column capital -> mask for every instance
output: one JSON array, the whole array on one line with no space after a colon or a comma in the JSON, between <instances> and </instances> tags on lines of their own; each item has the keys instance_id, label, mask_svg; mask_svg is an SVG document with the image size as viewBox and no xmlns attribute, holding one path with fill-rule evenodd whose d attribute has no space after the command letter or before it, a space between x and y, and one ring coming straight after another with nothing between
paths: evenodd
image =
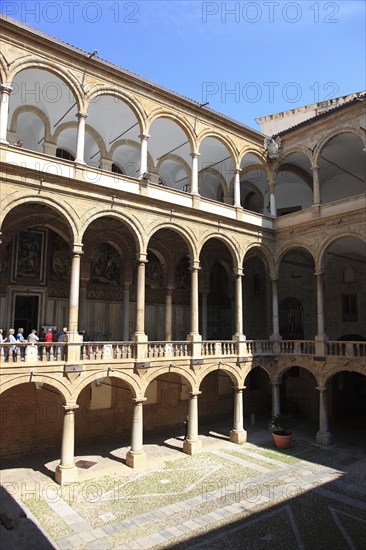
<instances>
[{"instance_id":1,"label":"column capital","mask_svg":"<svg viewBox=\"0 0 366 550\"><path fill-rule=\"evenodd\" d=\"M328 390L328 387L324 386L317 386L316 389L321 392L324 392Z\"/></svg>"},{"instance_id":2,"label":"column capital","mask_svg":"<svg viewBox=\"0 0 366 550\"><path fill-rule=\"evenodd\" d=\"M144 263L144 264L148 263L147 257L147 253L137 253L136 256L136 260L138 264Z\"/></svg>"},{"instance_id":3,"label":"column capital","mask_svg":"<svg viewBox=\"0 0 366 550\"><path fill-rule=\"evenodd\" d=\"M70 404L62 405L62 408L63 406L65 412L74 411L78 409L79 407L79 405L75 403L68 403Z\"/></svg>"},{"instance_id":4,"label":"column capital","mask_svg":"<svg viewBox=\"0 0 366 550\"><path fill-rule=\"evenodd\" d=\"M190 269L192 271L197 271L201 269L200 267L200 263L199 260L195 260L191 262Z\"/></svg>"},{"instance_id":5,"label":"column capital","mask_svg":"<svg viewBox=\"0 0 366 550\"><path fill-rule=\"evenodd\" d=\"M234 386L235 393L236 392L241 392L246 389L246 386L244 385L242 386Z\"/></svg>"},{"instance_id":6,"label":"column capital","mask_svg":"<svg viewBox=\"0 0 366 550\"><path fill-rule=\"evenodd\" d=\"M199 391L195 391L189 392L189 395L190 399L197 398L198 398L198 396L202 394L202 392L198 390Z\"/></svg>"},{"instance_id":7,"label":"column capital","mask_svg":"<svg viewBox=\"0 0 366 550\"><path fill-rule=\"evenodd\" d=\"M279 279L278 274L271 274L270 277L271 282L273 283L278 282Z\"/></svg>"},{"instance_id":8,"label":"column capital","mask_svg":"<svg viewBox=\"0 0 366 550\"><path fill-rule=\"evenodd\" d=\"M82 255L83 253L83 245L82 243L78 243L74 242L73 245L72 254L75 255Z\"/></svg>"},{"instance_id":9,"label":"column capital","mask_svg":"<svg viewBox=\"0 0 366 550\"><path fill-rule=\"evenodd\" d=\"M135 405L140 404L142 404L147 401L147 398L145 397L134 397L132 398L131 399L131 400Z\"/></svg>"},{"instance_id":10,"label":"column capital","mask_svg":"<svg viewBox=\"0 0 366 550\"><path fill-rule=\"evenodd\" d=\"M75 115L78 119L82 119L82 118L86 119L88 116L88 114L84 112L79 112Z\"/></svg>"},{"instance_id":11,"label":"column capital","mask_svg":"<svg viewBox=\"0 0 366 550\"><path fill-rule=\"evenodd\" d=\"M197 158L201 155L200 154L199 152L192 152L188 154L193 158Z\"/></svg>"},{"instance_id":12,"label":"column capital","mask_svg":"<svg viewBox=\"0 0 366 550\"><path fill-rule=\"evenodd\" d=\"M238 277L244 277L244 272L243 268L234 268L233 271L235 276Z\"/></svg>"},{"instance_id":13,"label":"column capital","mask_svg":"<svg viewBox=\"0 0 366 550\"><path fill-rule=\"evenodd\" d=\"M9 86L1 84L0 85L0 92L3 93L10 95L10 94L13 90L13 87L9 85Z\"/></svg>"},{"instance_id":14,"label":"column capital","mask_svg":"<svg viewBox=\"0 0 366 550\"><path fill-rule=\"evenodd\" d=\"M314 270L314 274L315 276L319 276L324 275L324 271L320 268L315 268Z\"/></svg>"},{"instance_id":15,"label":"column capital","mask_svg":"<svg viewBox=\"0 0 366 550\"><path fill-rule=\"evenodd\" d=\"M239 174L240 175L242 171L243 170L239 167L236 167L234 170L235 174Z\"/></svg>"},{"instance_id":16,"label":"column capital","mask_svg":"<svg viewBox=\"0 0 366 550\"><path fill-rule=\"evenodd\" d=\"M313 172L313 170L318 170L319 168L319 166L315 164L310 166L312 167L310 168Z\"/></svg>"},{"instance_id":17,"label":"column capital","mask_svg":"<svg viewBox=\"0 0 366 550\"><path fill-rule=\"evenodd\" d=\"M146 133L145 135L145 133L141 133L138 137L139 137L141 141L145 140L147 141L150 137L150 135Z\"/></svg>"}]
</instances>

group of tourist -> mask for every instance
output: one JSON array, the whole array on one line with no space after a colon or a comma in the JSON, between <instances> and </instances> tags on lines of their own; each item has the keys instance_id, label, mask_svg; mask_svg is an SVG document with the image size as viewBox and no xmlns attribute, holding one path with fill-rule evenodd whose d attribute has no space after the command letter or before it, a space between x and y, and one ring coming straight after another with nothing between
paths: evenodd
<instances>
[{"instance_id":1,"label":"group of tourist","mask_svg":"<svg viewBox=\"0 0 366 550\"><path fill-rule=\"evenodd\" d=\"M13 328L9 329L6 337L5 338L3 328L0 328L0 344L4 343L15 344L13 345L4 347L4 353L5 361L8 361L10 352L12 353L12 356L14 363L17 359L18 346L20 350L20 357L21 361L25 361L26 346L22 344L28 343L32 344L36 344L39 342L45 342L44 346L38 345L38 355L41 360L44 347L47 359L49 361L52 353L54 360L57 360L59 355L60 360L65 360L66 356L66 348L63 344L67 341L67 327L63 327L62 331L58 332L56 327L48 327L46 331L42 328L42 330L39 337L36 329L32 329L29 335L25 338L23 328L19 328L15 337L15 331ZM88 342L91 340L84 329L78 333L84 342ZM55 345L56 342L61 345Z\"/></svg>"},{"instance_id":2,"label":"group of tourist","mask_svg":"<svg viewBox=\"0 0 366 550\"><path fill-rule=\"evenodd\" d=\"M37 334L37 330L33 328L27 338L24 337L24 328L19 328L15 337L15 331L13 328L9 329L6 337L4 337L4 331L0 327L0 344L5 343L10 343L15 345L5 347L4 353L5 361L8 361L10 351L12 354L13 361L16 361L18 347L16 344L27 344L25 343L37 344L40 340L46 343L45 347L47 359L49 360L52 351L54 359L57 359L58 350L60 349L60 357L63 361L65 357L65 348L62 344L61 346L52 345L53 342L57 342L62 343L67 341L67 327L62 328L62 332L58 333L56 327L50 328L49 327L45 333L42 328L40 338ZM20 345L20 358L23 362L25 359L25 354L26 346ZM41 359L43 346L38 347L38 354Z\"/></svg>"}]
</instances>

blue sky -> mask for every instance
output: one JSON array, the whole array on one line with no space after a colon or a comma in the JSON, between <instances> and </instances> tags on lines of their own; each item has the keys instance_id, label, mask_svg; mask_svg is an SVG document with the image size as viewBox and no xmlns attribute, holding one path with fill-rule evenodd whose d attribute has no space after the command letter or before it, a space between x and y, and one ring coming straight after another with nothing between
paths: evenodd
<instances>
[{"instance_id":1,"label":"blue sky","mask_svg":"<svg viewBox=\"0 0 366 550\"><path fill-rule=\"evenodd\" d=\"M365 8L366 4L363 0L331 1L248 1L234 2L186 0L176 1L121 1L109 0L95 1L78 0L38 1L0 0L1 11L20 21L89 52L97 49L100 57L138 74L154 82L202 103L209 101L209 107L256 128L255 118L365 89L366 60L365 27L366 23Z\"/></svg>"}]
</instances>

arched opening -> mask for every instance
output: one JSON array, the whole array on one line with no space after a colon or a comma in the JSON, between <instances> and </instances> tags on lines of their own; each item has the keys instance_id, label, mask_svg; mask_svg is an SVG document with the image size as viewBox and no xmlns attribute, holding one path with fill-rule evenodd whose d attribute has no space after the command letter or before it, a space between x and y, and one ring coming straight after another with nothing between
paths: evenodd
<instances>
[{"instance_id":1,"label":"arched opening","mask_svg":"<svg viewBox=\"0 0 366 550\"><path fill-rule=\"evenodd\" d=\"M125 174L131 177L137 177L140 164L140 124L135 113L127 103L115 96L105 94L94 97L88 108L87 126L94 130L93 141L90 136L86 136L85 149L85 160L87 164L109 170L118 174ZM112 164L109 155L112 150Z\"/></svg>"},{"instance_id":2,"label":"arched opening","mask_svg":"<svg viewBox=\"0 0 366 550\"><path fill-rule=\"evenodd\" d=\"M164 438L170 432L172 438L178 434L180 439L183 439L185 431L184 422L187 417L190 386L188 382L177 373L167 372L153 379L149 384L145 394L147 400L144 404L144 428L148 436L148 440L153 442L157 430L164 432Z\"/></svg>"},{"instance_id":3,"label":"arched opening","mask_svg":"<svg viewBox=\"0 0 366 550\"><path fill-rule=\"evenodd\" d=\"M211 340L230 340L235 331L234 328L234 317L233 312L235 304L234 288L233 283L233 261L230 251L224 242L217 239L211 239L206 242L202 248L200 256L200 263L202 267L202 276L200 273L200 293L201 309L200 320L202 335L204 339Z\"/></svg>"},{"instance_id":4,"label":"arched opening","mask_svg":"<svg viewBox=\"0 0 366 550\"><path fill-rule=\"evenodd\" d=\"M201 394L198 401L199 419L199 426L207 429L212 428L212 424L225 423L232 419L233 415L234 400L233 393L233 383L231 378L227 372L222 368L211 372L203 378L200 387Z\"/></svg>"},{"instance_id":5,"label":"arched opening","mask_svg":"<svg viewBox=\"0 0 366 550\"><path fill-rule=\"evenodd\" d=\"M19 71L14 78L11 85L15 90L10 94L9 115L10 128L9 132L10 144L20 138L24 143L24 147L35 151L55 154L54 144L50 139L62 124L75 124L76 128L77 101L72 89L60 78L55 74L44 69L30 68ZM57 145L63 147L70 151L76 151L76 130L66 144ZM12 119L14 114L19 107L28 107L27 111L22 112L17 118L16 124ZM36 115L44 113L44 120L49 122L48 130L51 135L46 135L46 128L44 122Z\"/></svg>"},{"instance_id":6,"label":"arched opening","mask_svg":"<svg viewBox=\"0 0 366 550\"><path fill-rule=\"evenodd\" d=\"M289 155L283 159L276 175L276 184L275 191L277 215L279 216L310 208L313 203L312 176L311 165L309 157L303 153L296 152Z\"/></svg>"},{"instance_id":7,"label":"arched opening","mask_svg":"<svg viewBox=\"0 0 366 550\"><path fill-rule=\"evenodd\" d=\"M67 324L71 255L70 242L72 242L71 229L60 211L45 204L28 202L11 210L5 218L3 226L3 245L0 252L0 275L7 283L7 290L2 313L2 322L5 326L12 327L16 330L20 327L24 328L25 338L29 335L32 329L36 329L40 338L43 326L53 326L60 330Z\"/></svg>"},{"instance_id":8,"label":"arched opening","mask_svg":"<svg viewBox=\"0 0 366 550\"><path fill-rule=\"evenodd\" d=\"M317 329L317 307L316 284L314 273L315 266L314 261L311 255L307 250L300 248L294 248L286 253L281 260L279 271L278 294L280 320L280 333L283 339L297 339L314 340Z\"/></svg>"},{"instance_id":9,"label":"arched opening","mask_svg":"<svg viewBox=\"0 0 366 550\"><path fill-rule=\"evenodd\" d=\"M330 393L329 399L330 419L333 434L335 439L345 441L365 447L365 438L364 436L366 424L366 375L356 372L342 371L334 375L328 385Z\"/></svg>"},{"instance_id":10,"label":"arched opening","mask_svg":"<svg viewBox=\"0 0 366 550\"><path fill-rule=\"evenodd\" d=\"M267 272L265 261L252 250L245 258L244 263L243 292L244 314L244 331L247 339L267 339L271 333L272 328L271 323L270 300L269 278Z\"/></svg>"},{"instance_id":11,"label":"arched opening","mask_svg":"<svg viewBox=\"0 0 366 550\"><path fill-rule=\"evenodd\" d=\"M254 153L247 153L243 158L241 162L241 170L242 174L240 180L240 202L244 209L254 212L269 215L270 213L270 206L268 184L266 171L260 159Z\"/></svg>"},{"instance_id":12,"label":"arched opening","mask_svg":"<svg viewBox=\"0 0 366 550\"><path fill-rule=\"evenodd\" d=\"M258 366L253 368L248 374L245 380L246 389L244 391L244 415L247 419L247 423L254 423L258 420L267 422L271 415L271 387L268 374L262 367Z\"/></svg>"},{"instance_id":13,"label":"arched opening","mask_svg":"<svg viewBox=\"0 0 366 550\"><path fill-rule=\"evenodd\" d=\"M14 467L14 460L22 457L22 467L26 467L25 461L29 460L29 466L33 461L39 464L41 460L40 451L46 452L55 460L60 457L60 453L63 424L63 398L59 391L51 385L39 383L30 382L17 385L5 391L0 397L0 403L2 414L2 424L0 442L0 455L4 468L9 460L9 467Z\"/></svg>"},{"instance_id":14,"label":"arched opening","mask_svg":"<svg viewBox=\"0 0 366 550\"><path fill-rule=\"evenodd\" d=\"M357 134L349 133L344 133L329 139L320 152L318 160L319 172L320 194L322 204L354 196L365 192L365 160L364 145L361 138Z\"/></svg>"},{"instance_id":15,"label":"arched opening","mask_svg":"<svg viewBox=\"0 0 366 550\"><path fill-rule=\"evenodd\" d=\"M190 183L191 151L191 146L189 138L185 131L178 123L171 119L163 117L160 117L154 120L149 131L150 135L148 142L148 151L151 157L153 163L151 175L151 182L158 184L160 179L166 186L179 190L187 190Z\"/></svg>"},{"instance_id":16,"label":"arched opening","mask_svg":"<svg viewBox=\"0 0 366 550\"><path fill-rule=\"evenodd\" d=\"M232 205L232 197L229 197L229 185L234 173L234 167L232 157L226 145L216 137L207 137L202 142L200 146L200 155L198 158L198 168L199 192L201 196L215 201L226 202Z\"/></svg>"},{"instance_id":17,"label":"arched opening","mask_svg":"<svg viewBox=\"0 0 366 550\"><path fill-rule=\"evenodd\" d=\"M292 366L283 373L282 382L280 385L280 409L282 414L289 415L297 421L307 422L313 425L315 430L318 421L319 413L319 393L316 389L317 384L314 375L307 369L296 366Z\"/></svg>"},{"instance_id":18,"label":"arched opening","mask_svg":"<svg viewBox=\"0 0 366 550\"><path fill-rule=\"evenodd\" d=\"M333 241L326 249L323 259L325 291L324 290L325 319L327 330L327 334L330 340L339 340L342 334L358 334L366 339L366 312L363 306L366 298L366 291L364 282L366 278L366 243L355 237L342 237Z\"/></svg>"},{"instance_id":19,"label":"arched opening","mask_svg":"<svg viewBox=\"0 0 366 550\"><path fill-rule=\"evenodd\" d=\"M190 288L189 253L187 245L181 235L169 228L159 230L153 234L148 244L148 262L145 269L146 289L145 297L146 327L150 340L157 341L185 340L190 329Z\"/></svg>"},{"instance_id":20,"label":"arched opening","mask_svg":"<svg viewBox=\"0 0 366 550\"><path fill-rule=\"evenodd\" d=\"M91 382L80 393L77 400L79 407L75 413L75 455L89 454L86 450L86 446L90 445L95 446L95 442L98 441L98 446L103 446L107 449L121 448L129 445L133 415L134 405L132 399L134 395L128 383L118 378L111 376L104 376L102 372L100 378ZM95 447L95 454L101 454L99 448Z\"/></svg>"},{"instance_id":21,"label":"arched opening","mask_svg":"<svg viewBox=\"0 0 366 550\"><path fill-rule=\"evenodd\" d=\"M85 330L92 340L107 341L125 341L130 340L134 331L136 312L136 277L134 273L136 254L136 240L130 227L122 220L104 216L92 222L85 231L83 239L84 253L82 257L80 270L82 283L79 304L79 328Z\"/></svg>"}]
</instances>

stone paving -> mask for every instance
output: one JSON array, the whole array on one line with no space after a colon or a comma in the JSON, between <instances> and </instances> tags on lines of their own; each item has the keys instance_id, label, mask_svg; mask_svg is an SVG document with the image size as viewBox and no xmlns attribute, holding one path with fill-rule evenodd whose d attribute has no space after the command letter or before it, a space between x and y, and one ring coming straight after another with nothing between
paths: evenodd
<instances>
[{"instance_id":1,"label":"stone paving","mask_svg":"<svg viewBox=\"0 0 366 550\"><path fill-rule=\"evenodd\" d=\"M325 447L318 446L304 433L294 439L292 447L284 451L276 450L267 431L255 428L249 430L248 442L242 445L232 444L225 435L228 431L225 426L219 426L216 431L202 437L203 452L193 457L181 454L182 438L166 438L163 445L146 444L149 468L138 471L127 468L122 462L128 447L101 454L89 453L76 457L80 478L79 483L60 487L51 480L50 473L58 461L49 461L42 470L34 468L9 468L2 471L1 482L12 498L2 492L2 507L6 513L0 513L0 544L2 549L32 548L52 550L176 548L181 549L201 548L290 549L366 549L366 445L341 443Z\"/></svg>"}]
</instances>

